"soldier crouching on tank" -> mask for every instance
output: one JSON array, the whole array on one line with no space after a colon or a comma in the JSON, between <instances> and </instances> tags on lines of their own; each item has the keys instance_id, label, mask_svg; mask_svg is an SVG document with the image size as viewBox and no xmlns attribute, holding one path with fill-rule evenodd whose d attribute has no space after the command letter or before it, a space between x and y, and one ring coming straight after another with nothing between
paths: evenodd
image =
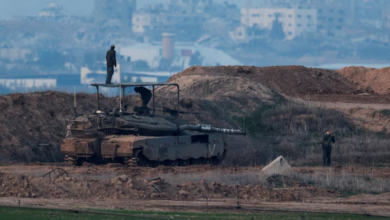
<instances>
[{"instance_id":1,"label":"soldier crouching on tank","mask_svg":"<svg viewBox=\"0 0 390 220\"><path fill-rule=\"evenodd\" d=\"M326 167L330 167L331 163L332 143L335 143L335 137L332 135L330 130L327 130L326 134L323 136L323 140L321 144L322 144L323 154L323 166Z\"/></svg>"},{"instance_id":2,"label":"soldier crouching on tank","mask_svg":"<svg viewBox=\"0 0 390 220\"><path fill-rule=\"evenodd\" d=\"M147 104L148 104L152 96L152 94L150 90L142 86L138 87L135 87L134 90L135 92L140 94L141 95L142 103L143 101L143 106L141 107L146 108L147 108Z\"/></svg>"}]
</instances>

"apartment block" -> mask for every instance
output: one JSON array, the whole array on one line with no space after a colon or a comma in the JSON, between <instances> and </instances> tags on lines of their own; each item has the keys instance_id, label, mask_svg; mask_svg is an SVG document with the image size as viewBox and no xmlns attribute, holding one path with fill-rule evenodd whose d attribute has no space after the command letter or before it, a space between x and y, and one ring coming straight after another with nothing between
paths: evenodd
<instances>
[{"instance_id":1,"label":"apartment block","mask_svg":"<svg viewBox=\"0 0 390 220\"><path fill-rule=\"evenodd\" d=\"M292 9L270 8L243 8L241 11L241 24L245 27L264 29L272 29L274 21L277 19L282 24L286 39L293 39L298 36L300 36L304 33L312 33L316 32L317 28L317 14L316 10L312 9Z\"/></svg>"}]
</instances>

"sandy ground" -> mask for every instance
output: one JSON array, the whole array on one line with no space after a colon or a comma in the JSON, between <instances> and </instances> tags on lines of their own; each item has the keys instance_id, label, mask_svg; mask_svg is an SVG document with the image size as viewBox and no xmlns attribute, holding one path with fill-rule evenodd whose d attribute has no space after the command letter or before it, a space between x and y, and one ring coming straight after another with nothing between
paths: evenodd
<instances>
[{"instance_id":1,"label":"sandy ground","mask_svg":"<svg viewBox=\"0 0 390 220\"><path fill-rule=\"evenodd\" d=\"M305 196L301 195L297 201L289 197L287 197L281 201L271 201L276 199L269 197L268 199L252 197L246 199L240 196L240 204L243 209L236 209L237 199L234 194L228 198L222 198L218 199L212 196L206 202L206 198L184 197L168 197L156 199L139 197L138 194L129 194L127 198L111 196L105 198L101 198L88 196L84 198L77 197L55 198L55 192L51 198L49 193L43 197L33 198L20 198L16 196L6 196L0 197L0 205L18 205L19 199L21 202L21 206L69 209L82 209L117 210L121 209L149 211L175 211L198 212L237 212L283 211L306 212L343 213L382 216L390 217L390 193L385 193L376 195L372 194L363 194L347 197L341 197L335 194L325 194L319 190L312 196ZM200 166L180 167L166 168L168 167L131 169L112 166L85 166L81 167L63 166L60 167L68 171L69 175L78 178L76 185L80 184L82 178L87 179L94 178L98 179L109 178L125 173L135 176L139 179L145 179L163 172L180 174L197 173L213 170L222 170L226 173L251 171L255 172L259 172L262 167L244 167L240 168L232 167L220 167ZM325 173L330 172L337 173L364 174L371 173L373 176L385 179L390 179L390 168L384 167L372 167L372 168L353 166L343 167L326 168L318 167L298 167L292 169L298 173ZM51 169L46 163L41 165L10 165L0 166L0 171L6 176L13 175L32 176L42 176ZM108 188L118 188L117 185L106 186ZM57 185L58 181L53 181L50 185ZM8 183L3 179L0 186ZM166 187L162 190L173 190ZM47 187L47 191L51 191L51 187ZM190 194L196 192L187 190ZM214 193L219 189L213 188ZM287 194L280 194L281 198ZM41 187L46 187L43 183ZM100 188L97 190L105 190Z\"/></svg>"}]
</instances>

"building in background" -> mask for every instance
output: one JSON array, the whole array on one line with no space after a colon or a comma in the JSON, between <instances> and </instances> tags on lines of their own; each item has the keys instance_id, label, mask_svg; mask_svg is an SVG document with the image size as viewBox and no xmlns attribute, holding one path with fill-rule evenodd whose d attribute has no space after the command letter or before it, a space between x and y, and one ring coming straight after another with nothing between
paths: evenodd
<instances>
[{"instance_id":1,"label":"building in background","mask_svg":"<svg viewBox=\"0 0 390 220\"><path fill-rule=\"evenodd\" d=\"M300 36L305 33L315 33L317 29L317 14L316 10L312 9L289 9L285 8L281 9L277 8L243 8L241 11L241 23L243 27L238 27L235 31L230 33L231 37L236 40L244 40L248 37L247 28L264 29L271 30L277 22L281 23L283 30L286 39L291 40L298 36Z\"/></svg>"},{"instance_id":2,"label":"building in background","mask_svg":"<svg viewBox=\"0 0 390 220\"><path fill-rule=\"evenodd\" d=\"M142 43L123 48L120 53L124 60L130 60L133 62L145 62L150 70L178 72L192 66L207 66L230 65L241 65L241 63L227 54L220 50L199 45L195 43L179 42L175 42L174 35L168 33L164 33L162 42L146 43ZM124 66L123 71L128 72Z\"/></svg>"},{"instance_id":3,"label":"building in background","mask_svg":"<svg viewBox=\"0 0 390 220\"><path fill-rule=\"evenodd\" d=\"M7 88L13 91L18 91L18 89L21 90L19 89L26 90L23 92L28 92L33 91L39 89L51 89L56 88L57 84L57 79L53 78L27 78L24 78L20 79L0 79L0 86Z\"/></svg>"},{"instance_id":4,"label":"building in background","mask_svg":"<svg viewBox=\"0 0 390 220\"><path fill-rule=\"evenodd\" d=\"M160 36L164 32L178 32L196 30L201 30L204 20L204 16L196 14L174 14L167 12L141 11L134 13L132 24L132 32L142 34L155 33Z\"/></svg>"},{"instance_id":5,"label":"building in background","mask_svg":"<svg viewBox=\"0 0 390 220\"><path fill-rule=\"evenodd\" d=\"M24 61L31 52L31 50L29 49L10 48L1 48L0 51L0 58L1 60L14 61Z\"/></svg>"},{"instance_id":6,"label":"building in background","mask_svg":"<svg viewBox=\"0 0 390 220\"><path fill-rule=\"evenodd\" d=\"M354 19L352 18L355 13L355 0L345 0L341 1L337 0L257 0L261 8L296 9L312 9L317 10L317 31L334 31L341 30L349 20L349 18Z\"/></svg>"},{"instance_id":7,"label":"building in background","mask_svg":"<svg viewBox=\"0 0 390 220\"><path fill-rule=\"evenodd\" d=\"M167 32L174 33L178 39L193 41L198 39L201 34L203 27L203 25L208 16L205 12L211 5L212 1L208 0L171 0L166 4L154 4L139 10L133 14L132 23L132 32L141 36L146 37L150 40L157 41L161 40L162 33Z\"/></svg>"},{"instance_id":8,"label":"building in background","mask_svg":"<svg viewBox=\"0 0 390 220\"><path fill-rule=\"evenodd\" d=\"M383 10L382 13L382 24L384 29L388 31L390 31L390 9L386 9L388 10Z\"/></svg>"},{"instance_id":9,"label":"building in background","mask_svg":"<svg viewBox=\"0 0 390 220\"><path fill-rule=\"evenodd\" d=\"M54 3L48 3L50 4L39 12L39 17L43 17L56 18L63 16L64 16L63 11L64 7L62 5Z\"/></svg>"},{"instance_id":10,"label":"building in background","mask_svg":"<svg viewBox=\"0 0 390 220\"><path fill-rule=\"evenodd\" d=\"M172 12L177 13L202 13L206 12L209 7L213 4L212 0L168 0L168 6Z\"/></svg>"},{"instance_id":11,"label":"building in background","mask_svg":"<svg viewBox=\"0 0 390 220\"><path fill-rule=\"evenodd\" d=\"M133 25L131 24L132 20L133 12L136 11L136 0L95 0L95 8L93 14L95 21L100 22L102 22L110 20L117 20L124 24L126 24L125 26L131 27Z\"/></svg>"}]
</instances>

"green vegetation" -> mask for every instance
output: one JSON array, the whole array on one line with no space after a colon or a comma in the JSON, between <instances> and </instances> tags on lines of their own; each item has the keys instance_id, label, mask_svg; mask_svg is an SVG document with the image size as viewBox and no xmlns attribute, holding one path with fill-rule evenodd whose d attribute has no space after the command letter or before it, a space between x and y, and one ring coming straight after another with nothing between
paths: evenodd
<instances>
[{"instance_id":1,"label":"green vegetation","mask_svg":"<svg viewBox=\"0 0 390 220\"><path fill-rule=\"evenodd\" d=\"M114 220L129 219L135 220L142 219L177 219L200 220L208 219L213 220L225 219L228 220L273 220L271 219L286 220L307 219L314 220L350 220L379 219L388 219L390 218L376 217L370 217L358 215L327 214L322 214L316 213L312 214L306 213L279 213L275 212L249 213L193 213L171 212L146 212L132 211L110 212L114 215L104 214L88 214L62 211L46 210L24 209L8 208L0 208L0 213L1 219L7 220L18 219L40 220L51 219L49 214L53 212L52 219L90 219L97 220L116 219ZM115 215L116 214L123 214L123 216Z\"/></svg>"}]
</instances>

